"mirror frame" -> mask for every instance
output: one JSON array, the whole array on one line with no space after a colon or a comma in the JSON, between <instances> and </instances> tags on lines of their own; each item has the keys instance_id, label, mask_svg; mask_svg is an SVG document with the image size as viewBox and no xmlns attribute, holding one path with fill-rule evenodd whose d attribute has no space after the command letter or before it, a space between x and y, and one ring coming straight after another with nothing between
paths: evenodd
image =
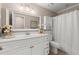
<instances>
[{"instance_id":1,"label":"mirror frame","mask_svg":"<svg viewBox=\"0 0 79 59\"><path fill-rule=\"evenodd\" d=\"M35 31L39 30L40 27L41 29L41 16L38 16L31 14L20 12L14 10L10 10L10 11L12 14L13 15L12 18L12 20L15 13L17 14L26 15L32 16L39 17L39 26L38 24L39 28L37 29L12 29L12 31L33 31L31 30ZM13 23L13 22L12 21L12 23Z\"/></svg>"}]
</instances>

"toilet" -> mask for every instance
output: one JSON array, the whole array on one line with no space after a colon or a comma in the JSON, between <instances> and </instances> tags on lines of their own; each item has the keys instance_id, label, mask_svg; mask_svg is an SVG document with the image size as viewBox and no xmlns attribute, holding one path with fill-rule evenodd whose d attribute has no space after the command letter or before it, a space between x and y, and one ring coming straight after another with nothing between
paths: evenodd
<instances>
[{"instance_id":1,"label":"toilet","mask_svg":"<svg viewBox=\"0 0 79 59\"><path fill-rule=\"evenodd\" d=\"M59 53L58 52L58 50L60 47L58 43L54 41L50 41L50 48L51 46L50 51L53 52L55 54Z\"/></svg>"}]
</instances>

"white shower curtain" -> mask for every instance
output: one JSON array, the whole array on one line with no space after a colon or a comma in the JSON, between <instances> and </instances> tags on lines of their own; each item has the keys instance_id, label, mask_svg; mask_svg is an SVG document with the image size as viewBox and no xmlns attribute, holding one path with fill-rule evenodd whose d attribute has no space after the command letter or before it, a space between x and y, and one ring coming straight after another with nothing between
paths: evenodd
<instances>
[{"instance_id":1,"label":"white shower curtain","mask_svg":"<svg viewBox=\"0 0 79 59\"><path fill-rule=\"evenodd\" d=\"M54 37L55 41L59 43L61 47L61 49L68 53L69 54L79 54L79 50L78 41L79 43L78 34L78 14L77 16L78 12L79 11L75 11L68 13L64 14L54 17L54 31L53 29L54 33ZM76 50L76 51L75 52L75 50Z\"/></svg>"}]
</instances>

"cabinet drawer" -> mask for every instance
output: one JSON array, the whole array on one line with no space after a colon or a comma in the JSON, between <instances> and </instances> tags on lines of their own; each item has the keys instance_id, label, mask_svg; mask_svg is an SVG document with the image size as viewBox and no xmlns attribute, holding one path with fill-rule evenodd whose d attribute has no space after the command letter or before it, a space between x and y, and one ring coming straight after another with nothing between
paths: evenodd
<instances>
[{"instance_id":1,"label":"cabinet drawer","mask_svg":"<svg viewBox=\"0 0 79 59\"><path fill-rule=\"evenodd\" d=\"M15 48L24 46L29 47L29 45L25 45L29 43L27 40L18 40L16 41L12 41L1 43L0 44L0 48L1 48L0 52L7 51L11 50Z\"/></svg>"},{"instance_id":2,"label":"cabinet drawer","mask_svg":"<svg viewBox=\"0 0 79 59\"><path fill-rule=\"evenodd\" d=\"M49 49L45 49L44 51L44 55L48 55L49 53Z\"/></svg>"},{"instance_id":3,"label":"cabinet drawer","mask_svg":"<svg viewBox=\"0 0 79 59\"><path fill-rule=\"evenodd\" d=\"M49 47L49 43L44 43L44 47Z\"/></svg>"},{"instance_id":4,"label":"cabinet drawer","mask_svg":"<svg viewBox=\"0 0 79 59\"><path fill-rule=\"evenodd\" d=\"M42 42L42 41L41 37L36 38L30 39L30 43L34 44L38 44Z\"/></svg>"},{"instance_id":5,"label":"cabinet drawer","mask_svg":"<svg viewBox=\"0 0 79 59\"><path fill-rule=\"evenodd\" d=\"M47 37L46 36L44 41L49 41L49 38Z\"/></svg>"},{"instance_id":6,"label":"cabinet drawer","mask_svg":"<svg viewBox=\"0 0 79 59\"><path fill-rule=\"evenodd\" d=\"M44 45L44 49L49 49L49 44L45 44L47 45Z\"/></svg>"}]
</instances>

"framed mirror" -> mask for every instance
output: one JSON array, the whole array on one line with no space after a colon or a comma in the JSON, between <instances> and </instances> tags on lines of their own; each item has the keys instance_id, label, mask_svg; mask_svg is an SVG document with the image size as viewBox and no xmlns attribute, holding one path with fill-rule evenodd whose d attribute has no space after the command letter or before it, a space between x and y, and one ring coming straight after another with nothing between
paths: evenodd
<instances>
[{"instance_id":1,"label":"framed mirror","mask_svg":"<svg viewBox=\"0 0 79 59\"><path fill-rule=\"evenodd\" d=\"M39 29L40 21L40 16L35 16L21 13L12 11L12 17L11 15L12 21L10 19L10 23L13 27L13 29L23 29L21 30L26 29L30 29L34 30Z\"/></svg>"}]
</instances>

